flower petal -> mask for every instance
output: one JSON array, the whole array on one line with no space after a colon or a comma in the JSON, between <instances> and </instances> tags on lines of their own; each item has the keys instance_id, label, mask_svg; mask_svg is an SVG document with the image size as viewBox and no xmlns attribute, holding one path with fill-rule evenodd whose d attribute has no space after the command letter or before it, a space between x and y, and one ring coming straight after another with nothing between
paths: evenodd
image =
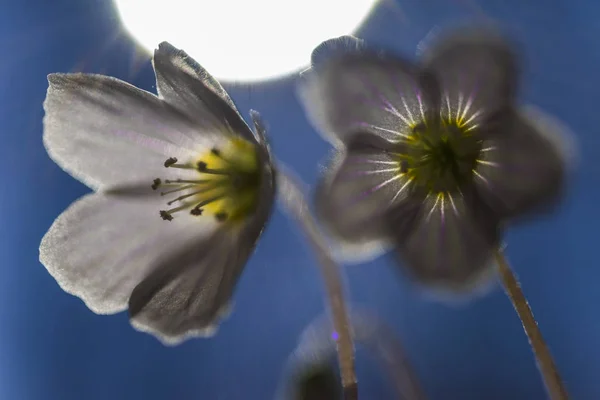
<instances>
[{"instance_id":1,"label":"flower petal","mask_svg":"<svg viewBox=\"0 0 600 400\"><path fill-rule=\"evenodd\" d=\"M270 215L274 199L274 181L273 172L269 167L264 169L258 209L251 219L240 226L224 225L211 236L203 240L183 242L159 259L153 266L152 272L134 288L129 301L129 308L131 323L136 329L153 334L165 344L174 345L192 337L209 335L213 333L219 320L227 310L236 284L249 257L252 253Z\"/></svg>"},{"instance_id":2,"label":"flower petal","mask_svg":"<svg viewBox=\"0 0 600 400\"><path fill-rule=\"evenodd\" d=\"M500 236L498 219L490 209L473 194L463 193L429 194L417 208L413 204L400 205L387 215L388 229L393 236L404 267L412 278L430 288L452 291L470 290L492 275L490 271L492 253L498 245Z\"/></svg>"},{"instance_id":3,"label":"flower petal","mask_svg":"<svg viewBox=\"0 0 600 400\"><path fill-rule=\"evenodd\" d=\"M347 141L352 134L359 132L368 132L382 137L390 141L402 140L414 125L418 124L429 112L437 112L436 102L439 97L434 80L423 74L408 62L398 58L386 57L361 50L355 54L337 54L327 62L320 62L304 75L299 87L299 96L302 104L313 125L333 144L337 146Z\"/></svg>"},{"instance_id":4,"label":"flower petal","mask_svg":"<svg viewBox=\"0 0 600 400\"><path fill-rule=\"evenodd\" d=\"M386 211L391 207L410 201L408 195L411 182L406 175L402 174L400 161L390 152L401 149L379 137L368 134L361 134L354 137L346 153L339 152L333 161L328 172L317 188L316 197L317 214L325 226L337 239L357 246L355 251L369 248L386 239L385 220Z\"/></svg>"},{"instance_id":5,"label":"flower petal","mask_svg":"<svg viewBox=\"0 0 600 400\"><path fill-rule=\"evenodd\" d=\"M339 37L330 39L323 42L314 49L311 54L311 66L317 68L323 63L325 63L333 57L338 57L347 54L356 54L367 50L366 41L350 35L344 35Z\"/></svg>"},{"instance_id":6,"label":"flower petal","mask_svg":"<svg viewBox=\"0 0 600 400\"><path fill-rule=\"evenodd\" d=\"M162 42L155 51L153 61L157 84L157 90L160 97L186 115L200 126L209 131L222 129L223 126L228 126L234 131L249 139L253 139L253 135L229 96L217 80L213 78L210 74L185 52L177 49L167 42Z\"/></svg>"},{"instance_id":7,"label":"flower petal","mask_svg":"<svg viewBox=\"0 0 600 400\"><path fill-rule=\"evenodd\" d=\"M75 202L57 218L42 240L40 247L40 261L65 291L81 298L90 309L99 314L111 314L125 310L131 293L137 284L150 272L161 257L182 243L198 243L214 229L206 219L178 218L170 223L160 219L159 210L165 206L163 198L151 190L149 184L145 182L138 186L130 186L117 191L87 195Z\"/></svg>"},{"instance_id":8,"label":"flower petal","mask_svg":"<svg viewBox=\"0 0 600 400\"><path fill-rule=\"evenodd\" d=\"M94 189L148 180L164 172L163 162L170 157L184 158L193 155L204 146L209 147L221 138L219 132L199 132L198 127L182 114L152 94L117 79L99 75L77 74L49 74L49 86L44 106L44 144L51 158L73 176Z\"/></svg>"},{"instance_id":9,"label":"flower petal","mask_svg":"<svg viewBox=\"0 0 600 400\"><path fill-rule=\"evenodd\" d=\"M515 94L518 74L515 54L507 41L495 32L477 29L468 29L434 39L431 46L426 45L422 57L424 67L438 78L442 95L440 111L443 118L473 126L479 125L509 106Z\"/></svg>"},{"instance_id":10,"label":"flower petal","mask_svg":"<svg viewBox=\"0 0 600 400\"><path fill-rule=\"evenodd\" d=\"M518 113L512 113L498 126L499 130L488 135L488 139L484 141L484 151L475 170L476 183L482 197L497 214L505 218L520 216L549 208L556 205L565 186L568 172L574 161L574 147L572 143L570 131L561 123L538 109L530 107Z\"/></svg>"}]
</instances>

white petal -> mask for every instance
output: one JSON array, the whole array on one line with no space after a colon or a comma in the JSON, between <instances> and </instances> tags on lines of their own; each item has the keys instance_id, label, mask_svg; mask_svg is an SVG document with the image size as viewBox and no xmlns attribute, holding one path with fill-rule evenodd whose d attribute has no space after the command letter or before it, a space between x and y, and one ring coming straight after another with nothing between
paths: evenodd
<instances>
[{"instance_id":1,"label":"white petal","mask_svg":"<svg viewBox=\"0 0 600 400\"><path fill-rule=\"evenodd\" d=\"M183 51L177 49L168 43L163 41L155 51L153 60L159 96L186 115L205 130L211 131L226 126L249 140L253 140L253 136L249 128L237 110L232 100L219 83L200 65Z\"/></svg>"},{"instance_id":2,"label":"white petal","mask_svg":"<svg viewBox=\"0 0 600 400\"><path fill-rule=\"evenodd\" d=\"M551 210L559 203L575 163L575 145L570 130L559 121L540 110L530 106L517 113L511 113L497 125L498 129L487 137L484 146L488 150L482 153L476 169L476 185L482 197L497 214L504 218L526 218Z\"/></svg>"},{"instance_id":3,"label":"white petal","mask_svg":"<svg viewBox=\"0 0 600 400\"><path fill-rule=\"evenodd\" d=\"M151 272L133 291L129 303L129 311L132 324L136 329L153 334L165 344L176 345L191 337L205 337L215 332L218 322L228 313L230 300L238 280L249 257L254 249L272 209L273 197L273 184L265 184L262 188L259 208L251 220L240 226L232 227L227 224L220 227L213 236L208 236L203 240L182 243L155 263Z\"/></svg>"},{"instance_id":4,"label":"white petal","mask_svg":"<svg viewBox=\"0 0 600 400\"><path fill-rule=\"evenodd\" d=\"M223 135L218 130L202 131L185 116L152 94L114 78L97 75L75 74L52 74L48 76L49 86L44 106L44 143L51 158L72 175L94 189L110 187L154 178L164 172L163 162L170 157L184 158L192 156L218 141Z\"/></svg>"},{"instance_id":5,"label":"white petal","mask_svg":"<svg viewBox=\"0 0 600 400\"><path fill-rule=\"evenodd\" d=\"M496 32L488 29L474 29L470 28L442 34L432 39L428 39L421 56L425 69L433 73L439 81L442 93L440 112L442 118L452 121L471 129L477 127L508 107L513 100L516 92L518 73L516 54L510 43Z\"/></svg>"},{"instance_id":6,"label":"white petal","mask_svg":"<svg viewBox=\"0 0 600 400\"><path fill-rule=\"evenodd\" d=\"M117 313L126 309L131 292L164 256L182 244L197 243L210 235L215 228L210 224L214 219L200 218L196 219L183 215L170 222L161 220L159 210L165 208L164 198L151 191L148 184L143 184L137 193L132 189L121 195L98 193L85 196L74 203L57 218L42 240L40 247L40 261L65 291L81 298L92 311L101 314Z\"/></svg>"},{"instance_id":7,"label":"white petal","mask_svg":"<svg viewBox=\"0 0 600 400\"><path fill-rule=\"evenodd\" d=\"M493 275L489 270L493 254L498 245L501 235L498 218L492 210L467 188L462 192L433 194L428 195L417 209L400 205L387 215L388 227L395 240L398 254L402 260L401 266L417 282L429 289L441 293L478 291L480 285L485 286Z\"/></svg>"},{"instance_id":8,"label":"white petal","mask_svg":"<svg viewBox=\"0 0 600 400\"><path fill-rule=\"evenodd\" d=\"M301 103L315 128L325 135L326 139L336 146L346 142L356 132L368 132L393 142L406 140L413 127L422 122L426 115L432 112L437 113L438 94L435 82L430 76L423 75L416 67L399 58L387 57L360 50L355 54L336 51L335 56L327 62L323 61L304 74L298 89Z\"/></svg>"},{"instance_id":9,"label":"white petal","mask_svg":"<svg viewBox=\"0 0 600 400\"><path fill-rule=\"evenodd\" d=\"M402 173L399 161L392 153L402 151L402 146L393 146L378 137L367 134L359 134L354 136L346 152L340 151L332 160L322 180L317 187L315 197L316 210L320 221L333 237L342 245L336 248L338 258L353 262L362 261L379 255L389 247L387 229L386 214L389 209L410 201L411 178Z\"/></svg>"}]
</instances>

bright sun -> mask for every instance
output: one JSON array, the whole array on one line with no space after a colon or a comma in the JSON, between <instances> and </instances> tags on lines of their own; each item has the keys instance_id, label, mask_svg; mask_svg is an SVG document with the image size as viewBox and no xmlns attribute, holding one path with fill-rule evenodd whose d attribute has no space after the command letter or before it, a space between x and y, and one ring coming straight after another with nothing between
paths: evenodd
<instances>
[{"instance_id":1,"label":"bright sun","mask_svg":"<svg viewBox=\"0 0 600 400\"><path fill-rule=\"evenodd\" d=\"M148 50L153 50L161 41L168 41L175 46L184 50L217 78L224 80L251 81L278 77L298 70L307 65L312 49L326 39L352 33L366 17L377 0L187 0L114 0L124 25L135 38Z\"/></svg>"}]
</instances>

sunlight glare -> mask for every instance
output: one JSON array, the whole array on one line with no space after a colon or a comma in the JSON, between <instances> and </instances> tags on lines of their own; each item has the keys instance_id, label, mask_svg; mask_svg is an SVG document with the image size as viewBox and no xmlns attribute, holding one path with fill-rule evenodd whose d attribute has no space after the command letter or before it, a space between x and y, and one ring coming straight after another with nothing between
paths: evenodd
<instances>
[{"instance_id":1,"label":"sunlight glare","mask_svg":"<svg viewBox=\"0 0 600 400\"><path fill-rule=\"evenodd\" d=\"M279 77L299 70L308 64L312 49L325 40L354 32L368 15L376 0L299 0L294 1L272 0L115 0L122 21L125 27L142 46L152 52L161 41L168 41L175 46L184 50L219 80L252 81Z\"/></svg>"}]
</instances>

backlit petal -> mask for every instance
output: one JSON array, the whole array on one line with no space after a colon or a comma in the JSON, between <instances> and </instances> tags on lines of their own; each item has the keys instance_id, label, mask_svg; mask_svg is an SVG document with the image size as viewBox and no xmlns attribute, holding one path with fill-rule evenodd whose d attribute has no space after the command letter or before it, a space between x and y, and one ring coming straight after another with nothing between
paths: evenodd
<instances>
[{"instance_id":1,"label":"backlit petal","mask_svg":"<svg viewBox=\"0 0 600 400\"><path fill-rule=\"evenodd\" d=\"M436 76L439 81L442 98L440 108L442 117L473 129L508 107L515 95L518 73L516 63L516 57L510 44L498 34L490 30L472 29L464 29L445 36L436 36L425 43L422 59L425 68Z\"/></svg>"},{"instance_id":2,"label":"backlit petal","mask_svg":"<svg viewBox=\"0 0 600 400\"><path fill-rule=\"evenodd\" d=\"M184 115L152 94L117 79L99 75L75 74L52 74L48 76L49 86L44 106L44 144L51 158L72 175L94 189L150 180L164 173L164 161L170 156L185 159L209 148L223 137L220 131L202 132Z\"/></svg>"},{"instance_id":3,"label":"backlit petal","mask_svg":"<svg viewBox=\"0 0 600 400\"><path fill-rule=\"evenodd\" d=\"M156 260L150 274L134 288L129 303L130 320L136 329L153 334L166 344L177 344L191 337L209 335L213 333L220 319L227 310L236 284L249 257L252 253L270 215L274 198L274 190L273 171L266 167L263 175L258 209L249 221L234 226L226 224L220 227L212 236L193 242L182 242Z\"/></svg>"},{"instance_id":4,"label":"backlit petal","mask_svg":"<svg viewBox=\"0 0 600 400\"><path fill-rule=\"evenodd\" d=\"M40 261L65 291L81 298L92 311L101 314L111 314L125 310L132 291L153 268L160 259L183 244L192 245L207 239L214 229L213 219L178 218L171 222L161 220L158 210L165 207L164 199L151 189L147 181L137 186L122 188L120 192L90 194L75 202L57 218L42 240L40 247Z\"/></svg>"},{"instance_id":5,"label":"backlit petal","mask_svg":"<svg viewBox=\"0 0 600 400\"><path fill-rule=\"evenodd\" d=\"M565 187L567 175L574 162L575 152L571 133L562 123L537 109L530 107L518 113L513 113L499 124L497 130L489 134L475 170L475 181L482 197L496 213L504 217L516 217L543 211L557 204Z\"/></svg>"},{"instance_id":6,"label":"backlit petal","mask_svg":"<svg viewBox=\"0 0 600 400\"><path fill-rule=\"evenodd\" d=\"M250 140L254 137L249 128L242 118L233 102L217 80L212 77L206 70L182 50L178 50L167 42L162 42L154 52L153 63L157 84L157 91L160 97L186 115L204 130L211 131L222 129L225 125Z\"/></svg>"},{"instance_id":7,"label":"backlit petal","mask_svg":"<svg viewBox=\"0 0 600 400\"><path fill-rule=\"evenodd\" d=\"M409 196L411 181L409 177L401 172L401 165L394 151L403 151L401 146L394 146L379 137L368 134L356 135L346 152L339 152L332 162L317 189L316 196L317 213L321 222L335 238L353 245L369 247L373 246L373 242L378 242L386 239L385 218L387 210L401 204L411 201ZM359 253L360 247L354 249Z\"/></svg>"},{"instance_id":8,"label":"backlit petal","mask_svg":"<svg viewBox=\"0 0 600 400\"><path fill-rule=\"evenodd\" d=\"M368 132L382 137L390 141L400 141L405 140L412 127L422 121L428 113L437 112L436 102L439 97L434 81L407 62L401 59L361 51L355 54L342 54L320 63L304 74L299 87L299 96L302 104L313 125L336 146L348 141L352 134L359 132Z\"/></svg>"},{"instance_id":9,"label":"backlit petal","mask_svg":"<svg viewBox=\"0 0 600 400\"><path fill-rule=\"evenodd\" d=\"M490 270L492 253L498 245L500 236L498 219L492 211L475 196L469 193L460 193L431 194L417 207L401 205L387 215L388 228L394 239L404 268L412 278L424 285L434 289L441 289L445 291L458 291L471 290L474 286L485 282L484 278L492 276Z\"/></svg>"}]
</instances>

